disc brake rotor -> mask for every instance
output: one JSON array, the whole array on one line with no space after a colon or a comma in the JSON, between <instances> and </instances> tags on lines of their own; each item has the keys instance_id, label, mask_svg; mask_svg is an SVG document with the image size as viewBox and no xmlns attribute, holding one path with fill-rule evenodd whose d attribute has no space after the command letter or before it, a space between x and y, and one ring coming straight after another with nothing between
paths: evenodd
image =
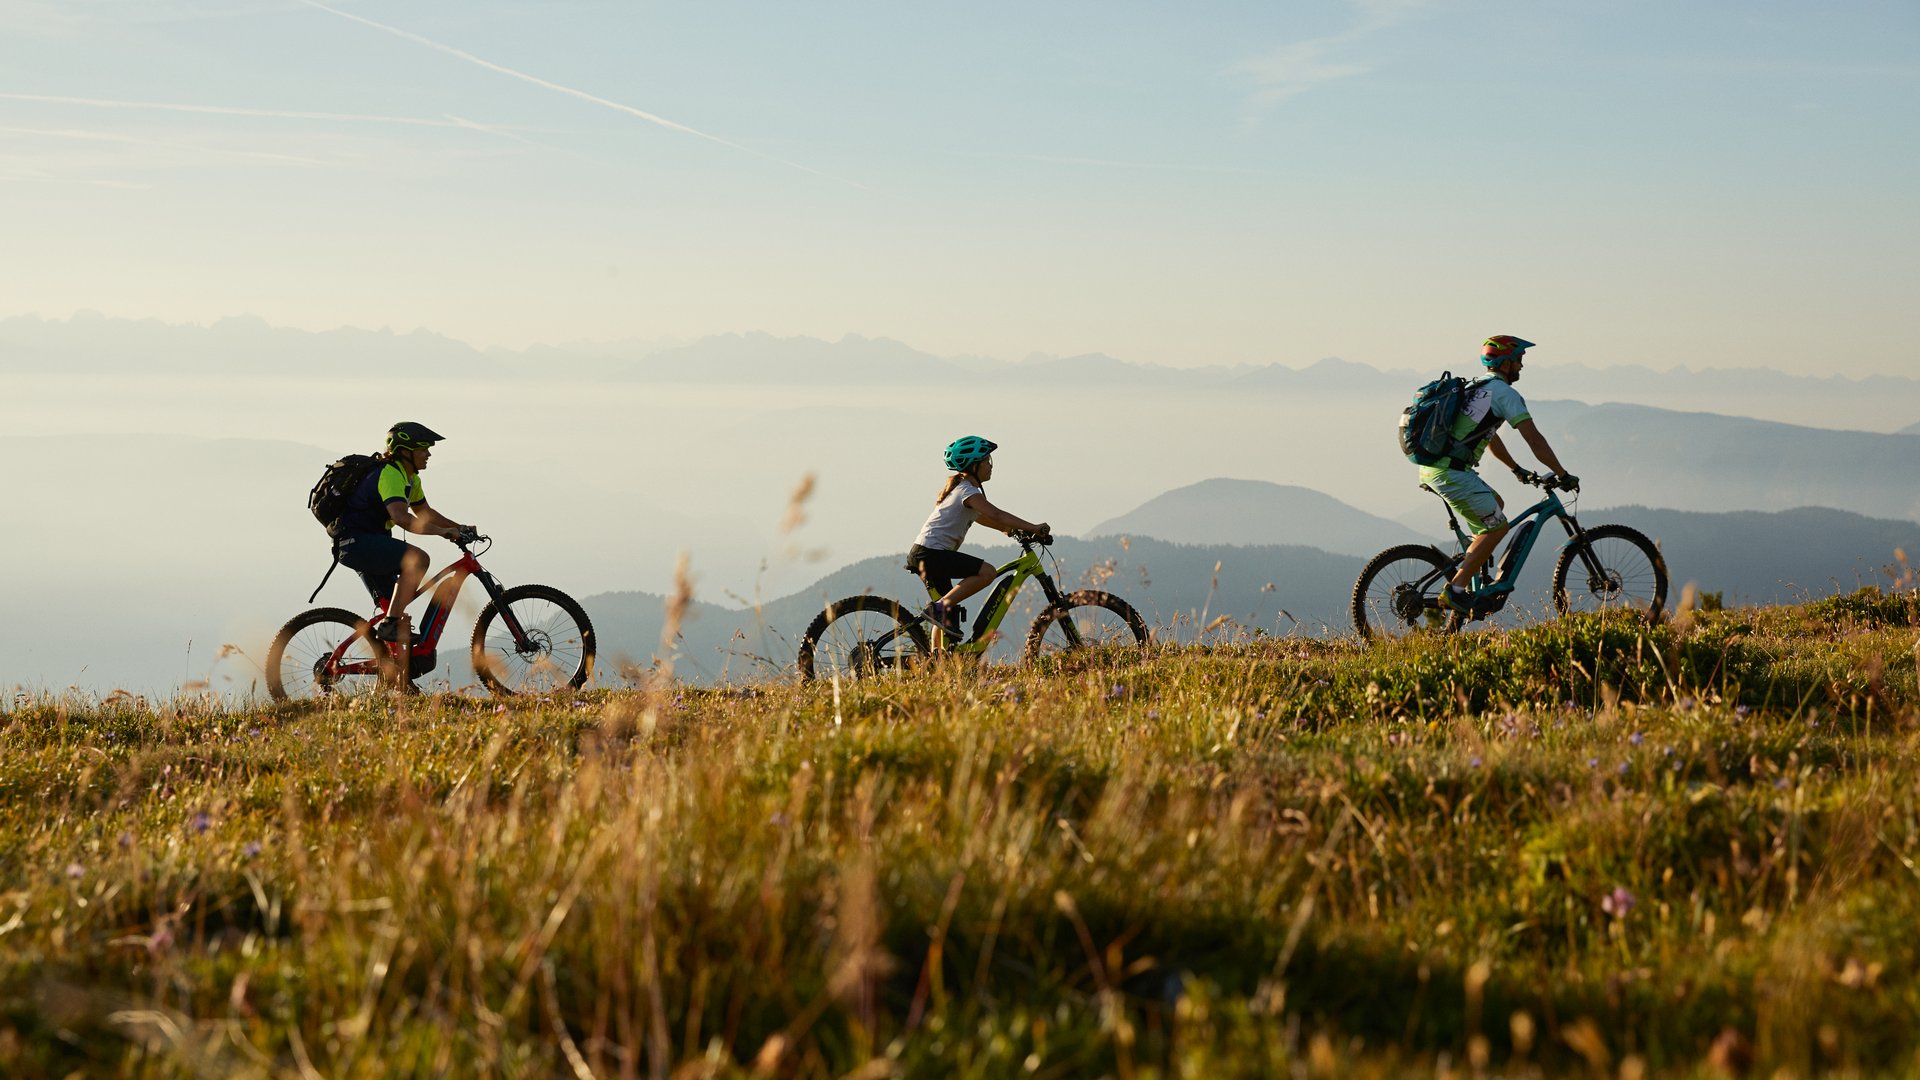
<instances>
[{"instance_id":1,"label":"disc brake rotor","mask_svg":"<svg viewBox=\"0 0 1920 1080\"><path fill-rule=\"evenodd\" d=\"M1404 583L1395 587L1391 600L1391 607L1396 617L1407 624L1419 621L1424 614L1427 606L1426 599L1419 589L1409 583Z\"/></svg>"}]
</instances>

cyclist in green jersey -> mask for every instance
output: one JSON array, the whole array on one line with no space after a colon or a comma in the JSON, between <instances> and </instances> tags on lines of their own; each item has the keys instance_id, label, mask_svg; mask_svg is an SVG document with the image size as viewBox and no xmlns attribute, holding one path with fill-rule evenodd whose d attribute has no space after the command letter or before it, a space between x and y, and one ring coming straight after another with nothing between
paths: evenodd
<instances>
[{"instance_id":1,"label":"cyclist in green jersey","mask_svg":"<svg viewBox=\"0 0 1920 1080\"><path fill-rule=\"evenodd\" d=\"M426 467L434 445L443 438L418 422L403 421L389 429L384 464L356 487L335 530L335 555L343 565L358 572L376 600L390 595L389 614L375 630L376 636L399 643L403 656L411 646L412 629L406 610L413 600L431 562L425 551L390 535L395 524L410 534L456 538L466 528L428 505L419 473Z\"/></svg>"},{"instance_id":2,"label":"cyclist in green jersey","mask_svg":"<svg viewBox=\"0 0 1920 1080\"><path fill-rule=\"evenodd\" d=\"M1489 374L1475 381L1455 423L1454 437L1465 440L1480 432L1480 441L1473 447L1470 467L1462 469L1446 464L1420 467L1420 480L1445 498L1475 536L1450 584L1443 590L1441 602L1457 611L1471 612L1473 578L1488 561L1510 525L1503 514L1504 501L1478 474L1475 468L1487 450L1519 478L1528 479L1533 475L1518 464L1495 431L1503 422L1516 429L1537 458L1570 489L1577 489L1579 479L1567 473L1530 416L1523 398L1511 386L1519 380L1526 351L1535 344L1505 333L1483 341L1481 361Z\"/></svg>"}]
</instances>

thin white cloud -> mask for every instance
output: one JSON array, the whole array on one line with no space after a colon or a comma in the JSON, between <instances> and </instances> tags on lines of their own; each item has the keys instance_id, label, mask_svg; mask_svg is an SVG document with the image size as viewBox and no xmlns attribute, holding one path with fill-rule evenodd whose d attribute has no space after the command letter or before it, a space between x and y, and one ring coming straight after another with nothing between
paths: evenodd
<instances>
[{"instance_id":1,"label":"thin white cloud","mask_svg":"<svg viewBox=\"0 0 1920 1080\"><path fill-rule=\"evenodd\" d=\"M1233 71L1251 81L1255 87L1249 103L1257 108L1266 108L1323 85L1367 74L1372 66L1347 58L1353 47L1374 34L1399 26L1431 7L1436 0L1348 0L1360 18L1355 25L1339 33L1283 45L1235 66Z\"/></svg>"},{"instance_id":2,"label":"thin white cloud","mask_svg":"<svg viewBox=\"0 0 1920 1080\"><path fill-rule=\"evenodd\" d=\"M1340 62L1330 59L1329 54L1345 43L1343 36L1289 44L1240 65L1237 70L1251 79L1256 87L1251 101L1258 106L1271 106L1321 85L1367 73L1370 69L1367 65Z\"/></svg>"},{"instance_id":3,"label":"thin white cloud","mask_svg":"<svg viewBox=\"0 0 1920 1080\"><path fill-rule=\"evenodd\" d=\"M944 151L951 156L973 159L1019 161L1137 171L1158 171L1222 175L1274 175L1272 170L1175 162L1152 162L1056 155L954 151Z\"/></svg>"},{"instance_id":4,"label":"thin white cloud","mask_svg":"<svg viewBox=\"0 0 1920 1080\"><path fill-rule=\"evenodd\" d=\"M102 187L118 189L145 190L151 186L144 183L90 178L81 178L57 176L44 173L16 168L0 169L0 182L33 183Z\"/></svg>"},{"instance_id":5,"label":"thin white cloud","mask_svg":"<svg viewBox=\"0 0 1920 1080\"><path fill-rule=\"evenodd\" d=\"M75 129L53 129L0 126L0 135L7 135L87 142L104 142L149 148L223 155L301 165L320 166L329 163L316 158L254 150L245 150L184 144L174 141L150 139L120 133Z\"/></svg>"},{"instance_id":6,"label":"thin white cloud","mask_svg":"<svg viewBox=\"0 0 1920 1080\"><path fill-rule=\"evenodd\" d=\"M473 130L501 134L499 129L454 117L439 119L386 115L267 109L237 106L192 104L0 92L0 100L67 105L108 109L153 110L195 114L379 124Z\"/></svg>"},{"instance_id":7,"label":"thin white cloud","mask_svg":"<svg viewBox=\"0 0 1920 1080\"><path fill-rule=\"evenodd\" d=\"M722 146L781 164L807 173L865 189L864 185L832 175L796 162L763 152L632 106L498 64L462 50L389 25L354 14L315 0L299 0L308 6L457 58L491 71L514 78L551 91L635 117L678 134L690 135Z\"/></svg>"}]
</instances>

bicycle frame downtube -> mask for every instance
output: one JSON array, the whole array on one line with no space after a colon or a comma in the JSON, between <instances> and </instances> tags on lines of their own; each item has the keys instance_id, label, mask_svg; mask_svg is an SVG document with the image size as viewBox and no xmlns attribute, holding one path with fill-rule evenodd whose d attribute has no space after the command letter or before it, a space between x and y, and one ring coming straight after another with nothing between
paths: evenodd
<instances>
[{"instance_id":1,"label":"bicycle frame downtube","mask_svg":"<svg viewBox=\"0 0 1920 1080\"><path fill-rule=\"evenodd\" d=\"M1514 590L1519 575L1542 531L1536 526L1519 539L1520 549L1507 558L1511 569L1506 576L1489 586L1491 593L1506 593ZM1570 519L1556 493L1549 490L1546 497L1509 521L1508 534L1530 519L1537 518L1542 522L1550 517L1560 518L1563 524ZM1490 559L1482 573L1490 576L1494 561Z\"/></svg>"}]
</instances>

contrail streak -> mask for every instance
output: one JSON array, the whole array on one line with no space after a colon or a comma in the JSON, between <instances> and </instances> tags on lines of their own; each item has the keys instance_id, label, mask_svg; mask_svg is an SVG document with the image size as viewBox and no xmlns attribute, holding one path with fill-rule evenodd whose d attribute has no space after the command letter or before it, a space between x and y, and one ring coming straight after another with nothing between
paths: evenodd
<instances>
[{"instance_id":1,"label":"contrail streak","mask_svg":"<svg viewBox=\"0 0 1920 1080\"><path fill-rule=\"evenodd\" d=\"M481 67L552 91L636 117L674 132L693 136L728 148L782 164L822 178L834 180L867 190L866 186L713 135L635 107L494 63L478 56L401 29L354 14L315 0L301 0L305 5L452 56Z\"/></svg>"}]
</instances>

